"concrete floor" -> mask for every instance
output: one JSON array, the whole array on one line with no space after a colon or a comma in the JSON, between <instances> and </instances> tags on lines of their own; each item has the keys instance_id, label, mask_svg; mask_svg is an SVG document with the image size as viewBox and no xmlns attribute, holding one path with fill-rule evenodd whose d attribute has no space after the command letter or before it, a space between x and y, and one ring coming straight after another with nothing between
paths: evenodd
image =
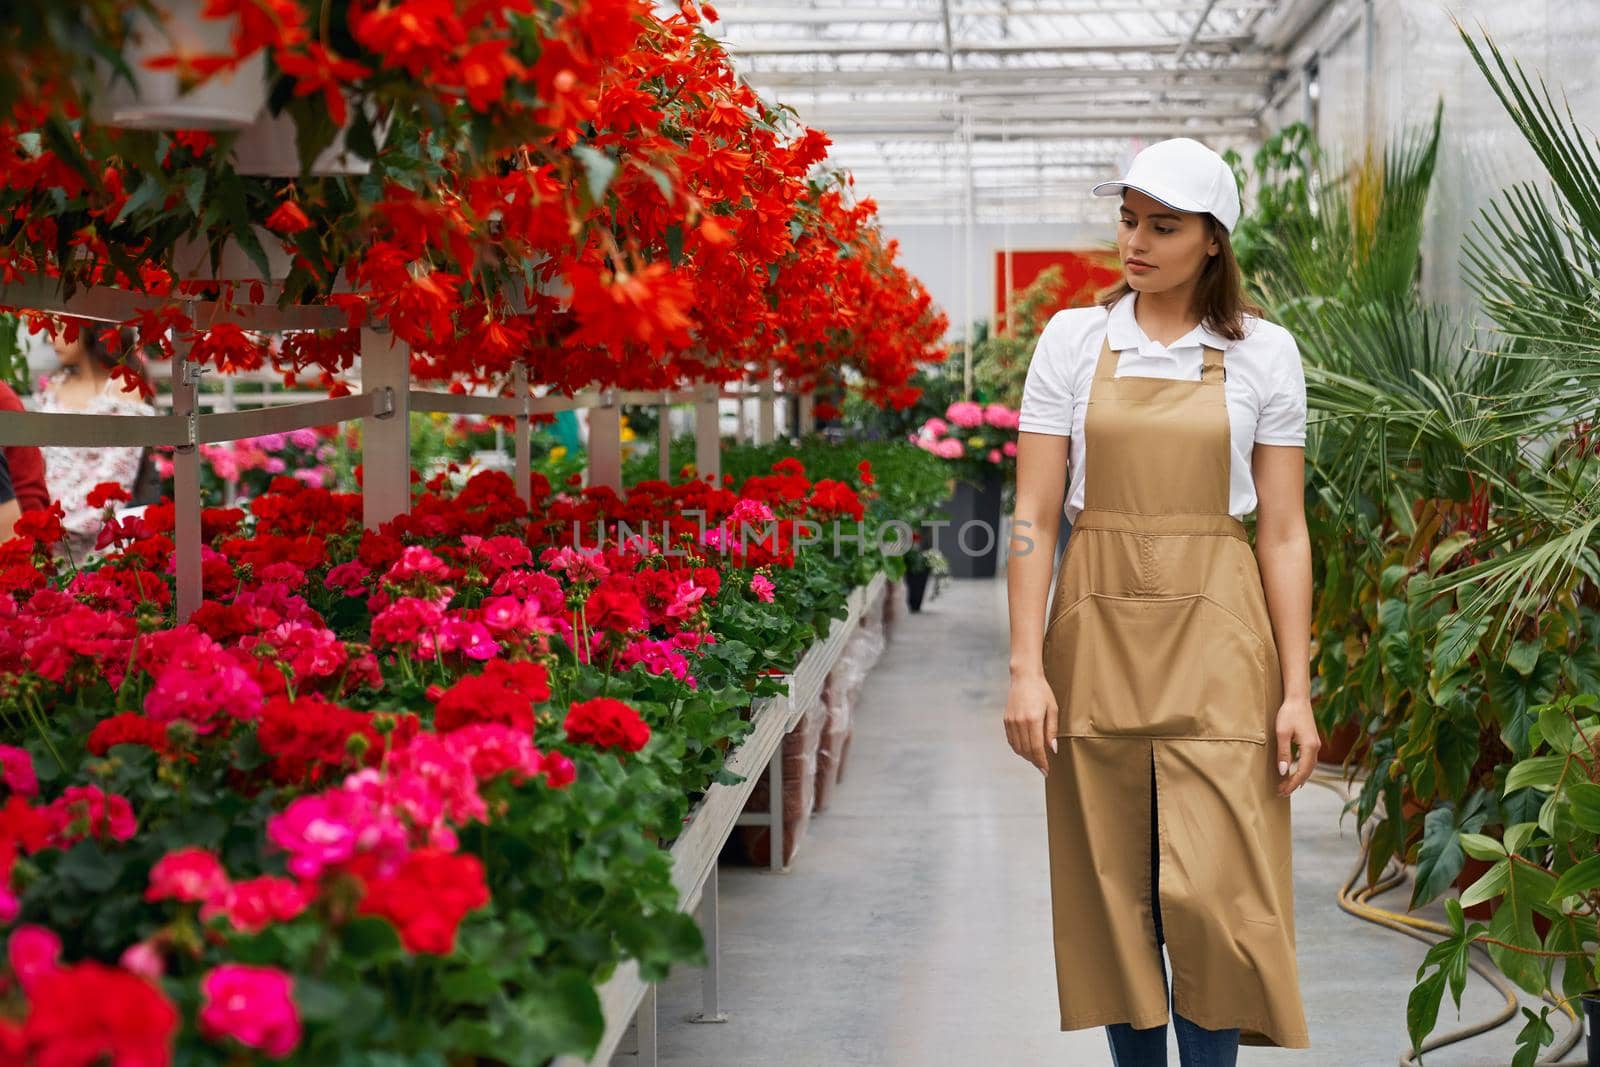
<instances>
[{"instance_id":1,"label":"concrete floor","mask_svg":"<svg viewBox=\"0 0 1600 1067\"><path fill-rule=\"evenodd\" d=\"M827 811L814 816L786 874L727 864L721 866L721 1025L687 1022L700 1007L699 971L677 971L658 989L659 1061L668 1067L989 1067L1111 1064L1103 1029L1059 1032L1052 956L1042 776L1009 750L1001 723L1007 687L1008 626L1003 572L999 579L953 581L917 615L902 613L888 648L864 685L845 771ZM1244 1048L1240 1065L1393 1066L1407 1046L1404 1008L1425 944L1340 912L1335 897L1355 858L1354 815L1339 818L1344 800L1332 788L1307 785L1294 795L1297 948L1312 1046L1306 1050ZM1521 1020L1424 1056L1427 1067L1509 1065ZM1447 995L1437 1033L1489 1018L1504 1001L1476 974L1470 976L1459 1024ZM1408 883L1373 902L1403 912ZM1581 1041L1562 1063L1583 1063ZM637 1056L625 1050L613 1064L634 1064ZM1565 1019L1556 1018L1557 1039L1568 1033Z\"/></svg>"}]
</instances>

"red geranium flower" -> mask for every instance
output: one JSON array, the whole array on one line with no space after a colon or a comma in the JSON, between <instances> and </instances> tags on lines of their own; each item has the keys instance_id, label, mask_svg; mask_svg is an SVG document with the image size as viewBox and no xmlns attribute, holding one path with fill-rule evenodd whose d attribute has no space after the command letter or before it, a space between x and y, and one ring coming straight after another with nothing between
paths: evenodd
<instances>
[{"instance_id":1,"label":"red geranium flower","mask_svg":"<svg viewBox=\"0 0 1600 1067\"><path fill-rule=\"evenodd\" d=\"M157 987L135 974L91 960L38 975L29 992L30 1012L22 1028L27 1057L22 1061L40 1067L68 1067L107 1062L123 1067L164 1067L171 1062L173 1040L180 1020L176 1009Z\"/></svg>"},{"instance_id":2,"label":"red geranium flower","mask_svg":"<svg viewBox=\"0 0 1600 1067\"><path fill-rule=\"evenodd\" d=\"M465 914L490 902L481 861L471 854L455 854L426 846L412 851L392 876L366 879L366 892L358 908L359 913L387 918L396 928L407 951L445 955L454 951L456 931Z\"/></svg>"},{"instance_id":3,"label":"red geranium flower","mask_svg":"<svg viewBox=\"0 0 1600 1067\"><path fill-rule=\"evenodd\" d=\"M649 741L650 729L635 709L622 701L606 697L597 697L587 701L572 704L564 723L567 739L572 742L604 748L620 748L627 751L638 751Z\"/></svg>"}]
</instances>

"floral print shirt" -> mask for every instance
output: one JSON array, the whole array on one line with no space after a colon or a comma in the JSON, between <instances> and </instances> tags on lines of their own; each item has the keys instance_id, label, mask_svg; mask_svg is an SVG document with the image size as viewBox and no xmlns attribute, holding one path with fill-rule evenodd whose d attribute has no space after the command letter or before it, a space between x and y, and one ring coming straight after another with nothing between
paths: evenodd
<instances>
[{"instance_id":1,"label":"floral print shirt","mask_svg":"<svg viewBox=\"0 0 1600 1067\"><path fill-rule=\"evenodd\" d=\"M112 481L132 490L139 470L142 448L129 446L86 448L67 446L43 446L45 470L51 498L59 502L64 512L65 544L75 563L83 563L92 553L104 520L102 509L89 507L86 497L97 484ZM84 408L69 407L60 400L58 389L67 378L60 372L44 379L31 405L35 411L72 414L147 415L156 414L153 405L122 392L122 382L109 378Z\"/></svg>"}]
</instances>

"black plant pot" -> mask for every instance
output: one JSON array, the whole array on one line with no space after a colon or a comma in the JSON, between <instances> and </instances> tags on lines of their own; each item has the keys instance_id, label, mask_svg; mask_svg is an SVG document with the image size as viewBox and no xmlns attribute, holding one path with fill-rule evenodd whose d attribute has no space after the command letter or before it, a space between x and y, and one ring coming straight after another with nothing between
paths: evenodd
<instances>
[{"instance_id":1,"label":"black plant pot","mask_svg":"<svg viewBox=\"0 0 1600 1067\"><path fill-rule=\"evenodd\" d=\"M1584 1010L1586 1038L1586 1061L1589 1067L1600 1067L1600 989L1592 989L1581 992L1580 997Z\"/></svg>"},{"instance_id":2,"label":"black plant pot","mask_svg":"<svg viewBox=\"0 0 1600 1067\"><path fill-rule=\"evenodd\" d=\"M911 612L920 612L930 572L927 568L919 571L907 571L905 575L906 591L908 607Z\"/></svg>"},{"instance_id":3,"label":"black plant pot","mask_svg":"<svg viewBox=\"0 0 1600 1067\"><path fill-rule=\"evenodd\" d=\"M952 578L992 578L996 574L1000 537L1000 521L1003 486L1001 472L997 468L984 471L980 485L958 480L953 494L943 505L950 522L935 528L935 545L948 560Z\"/></svg>"}]
</instances>

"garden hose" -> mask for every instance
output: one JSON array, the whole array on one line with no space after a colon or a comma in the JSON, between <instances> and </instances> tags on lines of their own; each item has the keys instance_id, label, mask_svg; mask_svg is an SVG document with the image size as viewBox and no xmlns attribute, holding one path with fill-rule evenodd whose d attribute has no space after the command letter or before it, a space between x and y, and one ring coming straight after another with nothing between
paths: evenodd
<instances>
[{"instance_id":1,"label":"garden hose","mask_svg":"<svg viewBox=\"0 0 1600 1067\"><path fill-rule=\"evenodd\" d=\"M1375 885L1356 889L1365 867L1370 848L1370 831L1362 836L1359 854L1336 899L1340 909L1362 920L1394 930L1430 945L1442 939L1429 934L1448 935L1453 931L1447 925L1378 907L1370 903L1370 899L1407 881L1404 864L1392 861ZM1487 955L1479 946L1476 952L1469 952L1469 966L1503 996L1505 1003L1493 1017L1465 1028L1434 1035L1415 1052L1402 1053L1397 1060L1400 1067L1419 1067L1418 1056L1493 1030L1518 1017L1519 1002L1514 985L1486 961ZM1546 993L1540 998L1561 1009L1572 1022L1567 1035L1555 1044L1538 1063L1557 1064L1584 1036L1583 1024L1571 1006ZM1350 798L1342 776L1318 770L1307 780L1332 790L1348 802Z\"/></svg>"}]
</instances>

